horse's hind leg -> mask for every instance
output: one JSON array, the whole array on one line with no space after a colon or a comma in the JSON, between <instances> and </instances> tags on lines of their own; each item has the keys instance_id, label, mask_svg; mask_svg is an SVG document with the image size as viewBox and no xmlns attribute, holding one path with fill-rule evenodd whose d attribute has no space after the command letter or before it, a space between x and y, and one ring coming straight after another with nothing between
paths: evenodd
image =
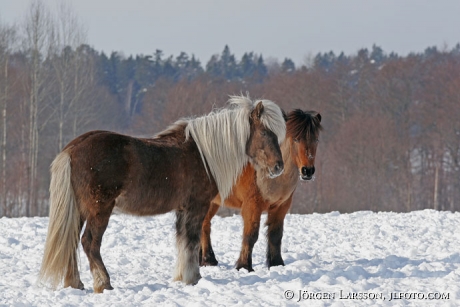
<instances>
[{"instance_id":1,"label":"horse's hind leg","mask_svg":"<svg viewBox=\"0 0 460 307\"><path fill-rule=\"evenodd\" d=\"M176 212L176 242L178 251L178 255L176 269L174 276L174 281L182 281L187 284L196 284L201 277L199 270L199 247L202 224L205 216L209 208L210 202L201 203L192 201L188 205L186 209L178 210Z\"/></svg>"},{"instance_id":2,"label":"horse's hind leg","mask_svg":"<svg viewBox=\"0 0 460 307\"><path fill-rule=\"evenodd\" d=\"M203 222L201 234L201 246L199 256L200 266L217 266L218 262L215 257L212 247L210 233L211 235L211 220L217 212L220 206L214 203L212 203L209 209Z\"/></svg>"},{"instance_id":3,"label":"horse's hind leg","mask_svg":"<svg viewBox=\"0 0 460 307\"><path fill-rule=\"evenodd\" d=\"M84 284L81 282L78 268L78 264L79 263L75 262L73 263L69 263L69 264L66 275L64 281L64 287L70 287L82 290L84 289ZM82 220L81 218L79 228L79 232L78 232L80 235L84 222L83 218Z\"/></svg>"},{"instance_id":4,"label":"horse's hind leg","mask_svg":"<svg viewBox=\"0 0 460 307\"><path fill-rule=\"evenodd\" d=\"M267 265L269 268L273 266L284 265L284 261L281 255L281 244L282 240L284 223L284 219L291 205L292 199L292 193L288 200L278 206L269 209L266 223L267 227L267 242L268 242L266 258L267 260Z\"/></svg>"},{"instance_id":5,"label":"horse's hind leg","mask_svg":"<svg viewBox=\"0 0 460 307\"><path fill-rule=\"evenodd\" d=\"M102 241L102 237L107 227L114 203L112 205L100 210L97 212L92 212L87 219L86 228L82 237L82 242L83 248L88 258L91 272L93 277L94 291L96 293L102 293L104 289L111 290L113 289L110 283L110 278L106 268L101 258L100 249Z\"/></svg>"}]
</instances>

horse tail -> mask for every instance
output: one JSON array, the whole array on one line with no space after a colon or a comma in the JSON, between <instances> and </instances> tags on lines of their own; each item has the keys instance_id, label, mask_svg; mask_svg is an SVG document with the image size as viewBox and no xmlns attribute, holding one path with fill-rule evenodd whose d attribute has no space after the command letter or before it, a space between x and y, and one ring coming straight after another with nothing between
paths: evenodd
<instances>
[{"instance_id":1,"label":"horse tail","mask_svg":"<svg viewBox=\"0 0 460 307\"><path fill-rule=\"evenodd\" d=\"M73 188L71 184L71 160L68 151L62 151L51 164L50 203L49 224L44 253L39 276L39 281L50 284L55 289L71 270L78 268L77 250L79 241L80 230L80 213L77 206Z\"/></svg>"}]
</instances>

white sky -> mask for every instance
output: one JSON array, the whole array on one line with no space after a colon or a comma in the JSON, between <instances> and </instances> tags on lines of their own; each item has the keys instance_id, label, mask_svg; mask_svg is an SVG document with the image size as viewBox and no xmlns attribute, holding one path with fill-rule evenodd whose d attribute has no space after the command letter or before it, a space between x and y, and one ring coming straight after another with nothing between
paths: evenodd
<instances>
[{"instance_id":1,"label":"white sky","mask_svg":"<svg viewBox=\"0 0 460 307\"><path fill-rule=\"evenodd\" d=\"M430 46L447 47L451 48L460 42L460 0L351 0L347 1L335 0L181 0L68 0L88 32L88 43L98 50L109 54L113 51L121 51L125 54L151 54L157 49L163 50L164 54L177 56L182 51L199 58L204 66L213 54L220 54L227 43L239 61L244 52L253 52L263 55L265 60L275 58L281 61L286 57L291 58L297 65L305 63L306 57L333 50L337 54L343 51L347 54L354 54L362 47L370 49L374 43L388 52L394 51L402 56L412 51L419 52ZM0 21L4 23L22 22L30 0L0 0ZM42 0L49 8L55 7L56 0Z\"/></svg>"}]
</instances>

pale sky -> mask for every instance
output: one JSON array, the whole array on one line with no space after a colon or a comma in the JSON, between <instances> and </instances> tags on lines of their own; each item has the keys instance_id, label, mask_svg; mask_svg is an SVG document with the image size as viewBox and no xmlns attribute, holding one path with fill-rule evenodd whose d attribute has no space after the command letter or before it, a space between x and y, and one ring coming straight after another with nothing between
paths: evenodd
<instances>
[{"instance_id":1,"label":"pale sky","mask_svg":"<svg viewBox=\"0 0 460 307\"><path fill-rule=\"evenodd\" d=\"M460 42L460 0L454 0L310 0L128 0L69 0L74 11L88 32L88 43L97 50L109 54L113 51L122 51L125 55L152 54L158 48L167 56L177 56L182 51L200 58L203 67L213 54L220 54L226 44L239 61L245 51L263 55L264 59L275 58L281 62L286 57L290 58L298 65L304 64L307 58L322 52L334 51L337 55L342 51L349 55L364 47L370 49L374 43L388 53L392 51L404 56L410 52L421 52L431 46L451 48ZM29 0L0 0L0 22L10 24L14 22L21 23L30 4ZM43 0L50 9L56 6L56 0Z\"/></svg>"}]
</instances>

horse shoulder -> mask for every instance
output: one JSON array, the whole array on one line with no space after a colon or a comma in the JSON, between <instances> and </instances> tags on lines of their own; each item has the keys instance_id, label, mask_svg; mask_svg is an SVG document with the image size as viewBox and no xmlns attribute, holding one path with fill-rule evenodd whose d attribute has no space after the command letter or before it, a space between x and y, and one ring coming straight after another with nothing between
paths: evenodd
<instances>
[{"instance_id":1,"label":"horse shoulder","mask_svg":"<svg viewBox=\"0 0 460 307\"><path fill-rule=\"evenodd\" d=\"M241 209L243 202L256 192L257 188L255 180L255 171L251 164L247 164L244 168L241 174L238 178L236 183L234 185L230 194L225 201L225 206L237 209ZM220 195L219 198L219 204L220 202Z\"/></svg>"}]
</instances>

